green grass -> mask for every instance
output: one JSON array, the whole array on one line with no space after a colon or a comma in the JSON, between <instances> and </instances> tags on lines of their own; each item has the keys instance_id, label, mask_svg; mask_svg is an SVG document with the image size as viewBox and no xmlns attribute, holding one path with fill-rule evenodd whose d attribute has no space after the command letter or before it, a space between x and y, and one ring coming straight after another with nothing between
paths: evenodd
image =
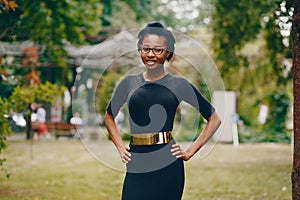
<instances>
[{"instance_id":1,"label":"green grass","mask_svg":"<svg viewBox=\"0 0 300 200\"><path fill-rule=\"evenodd\" d=\"M57 141L36 141L32 144L28 141L8 141L8 148L3 155L7 157L6 167L11 171L11 177L7 180L4 174L0 172L0 199L5 200L19 199L30 200L41 200L45 199L62 200L116 200L120 199L120 193L124 176L123 167L113 146L110 141L83 142L66 139L61 139ZM227 200L244 199L259 200L286 200L291 199L291 185L290 176L292 164L292 145L280 144L243 144L236 148L229 144L217 144L205 159L199 159L203 153L199 152L189 161L185 163L186 181L183 200L209 200L214 199ZM185 147L189 143L180 143Z\"/></svg>"}]
</instances>

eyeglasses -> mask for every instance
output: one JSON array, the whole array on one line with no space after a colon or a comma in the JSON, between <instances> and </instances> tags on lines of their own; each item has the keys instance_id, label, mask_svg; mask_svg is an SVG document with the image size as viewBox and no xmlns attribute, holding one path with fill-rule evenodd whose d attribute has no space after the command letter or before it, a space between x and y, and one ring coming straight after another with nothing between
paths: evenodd
<instances>
[{"instance_id":1,"label":"eyeglasses","mask_svg":"<svg viewBox=\"0 0 300 200\"><path fill-rule=\"evenodd\" d=\"M146 47L142 47L139 49L139 53L140 52L144 54L148 54L151 50L155 55L161 55L164 51L166 49L157 47L155 48Z\"/></svg>"}]
</instances>

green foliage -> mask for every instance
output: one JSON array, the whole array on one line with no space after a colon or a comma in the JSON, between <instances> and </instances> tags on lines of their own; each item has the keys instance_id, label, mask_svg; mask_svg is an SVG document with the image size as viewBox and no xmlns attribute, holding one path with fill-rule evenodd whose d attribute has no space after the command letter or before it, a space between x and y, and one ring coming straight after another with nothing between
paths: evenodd
<instances>
[{"instance_id":1,"label":"green foliage","mask_svg":"<svg viewBox=\"0 0 300 200\"><path fill-rule=\"evenodd\" d=\"M266 23L264 28L265 30L265 35L264 35L266 42L266 46L268 50L267 54L270 63L274 70L276 76L273 77L277 79L276 80L278 85L287 84L288 81L292 79L292 74L291 70L289 71L287 66L285 65L283 61L289 59L291 60L292 56L292 38L290 32L289 32L291 28L292 24L292 0L288 0L286 1L277 1L277 4L274 4L273 7L272 12L267 15L269 19Z\"/></svg>"},{"instance_id":2,"label":"green foliage","mask_svg":"<svg viewBox=\"0 0 300 200\"><path fill-rule=\"evenodd\" d=\"M120 76L118 73L114 72L108 72L110 73L103 74L101 78L101 85L96 92L96 109L98 113L104 114L108 105L109 101L114 90L116 85L120 78Z\"/></svg>"},{"instance_id":3,"label":"green foliage","mask_svg":"<svg viewBox=\"0 0 300 200\"><path fill-rule=\"evenodd\" d=\"M258 113L255 103L264 98L270 91L281 90L289 96L291 95L292 86L291 67L291 41L290 33L291 11L292 1L275 0L271 1L247 0L243 1L217 0L215 4L215 10L212 16L213 20L212 28L214 36L212 43L216 58L227 90L239 91L239 106L238 111L241 117L251 126L258 126L256 121ZM278 136L277 132L281 132L285 135L286 131L282 129L279 131L275 125L277 122L271 120L267 123L271 126L266 126L264 130L258 130L257 138L261 141L271 141L277 138L277 141L289 140L285 136ZM275 102L269 104L270 114L274 113L277 108L271 105ZM280 106L285 104L278 99ZM277 120L286 120L286 117L278 119L277 115ZM282 125L286 121L281 121Z\"/></svg>"},{"instance_id":4,"label":"green foliage","mask_svg":"<svg viewBox=\"0 0 300 200\"><path fill-rule=\"evenodd\" d=\"M3 100L0 96L0 130L0 153L2 153L1 149L6 148L5 140L5 136L10 135L11 133L11 131L9 127L8 119L7 115L8 116L10 109L10 105L7 100Z\"/></svg>"},{"instance_id":5,"label":"green foliage","mask_svg":"<svg viewBox=\"0 0 300 200\"><path fill-rule=\"evenodd\" d=\"M276 142L289 143L291 139L291 133L286 127L286 123L288 115L287 116L290 106L290 99L288 95L283 91L273 91L268 93L262 101L269 107L269 111L267 119L265 124L258 126L254 129L252 129L250 134L246 135L248 134L241 133L241 142Z\"/></svg>"},{"instance_id":6,"label":"green foliage","mask_svg":"<svg viewBox=\"0 0 300 200\"><path fill-rule=\"evenodd\" d=\"M11 95L13 88L13 86L12 85L2 81L0 81L0 97L5 98L9 97Z\"/></svg>"},{"instance_id":7,"label":"green foliage","mask_svg":"<svg viewBox=\"0 0 300 200\"><path fill-rule=\"evenodd\" d=\"M110 24L112 28L119 29L123 27L126 27L127 29L140 27L139 26L138 23L135 19L137 17L135 12L124 2L120 2L119 4L114 7L116 7L110 18Z\"/></svg>"},{"instance_id":8,"label":"green foliage","mask_svg":"<svg viewBox=\"0 0 300 200\"><path fill-rule=\"evenodd\" d=\"M264 127L266 134L267 132L266 139L266 140L275 141L287 141L289 142L291 138L286 129L286 124L285 124L287 117L288 110L290 106L290 100L288 96L285 92L279 91L275 91L269 94L268 94L267 98L270 110L270 112L267 119L265 129Z\"/></svg>"},{"instance_id":9,"label":"green foliage","mask_svg":"<svg viewBox=\"0 0 300 200\"><path fill-rule=\"evenodd\" d=\"M213 21L212 28L214 32L213 46L214 50L217 54L217 59L222 61L222 72L227 72L230 68L243 66L247 67L248 66L244 56L240 54L240 51L245 44L250 41L255 39L261 28L261 17L265 10L263 9L265 5L264 1L256 0L237 1L225 0L218 0L215 5L215 11L213 15L214 20Z\"/></svg>"},{"instance_id":10,"label":"green foliage","mask_svg":"<svg viewBox=\"0 0 300 200\"><path fill-rule=\"evenodd\" d=\"M39 44L43 51L43 56L47 59L60 66L67 66L66 53L64 48L65 43L69 42L77 44L84 43L86 35L95 35L101 30L101 22L100 18L102 13L102 4L97 0L82 1L70 0L55 1L53 0L48 1L42 0L31 1L22 0L18 1L19 8L13 13L0 13L0 23L4 31L4 35L6 33L15 32L11 35L20 36L28 35L29 39Z\"/></svg>"},{"instance_id":11,"label":"green foliage","mask_svg":"<svg viewBox=\"0 0 300 200\"><path fill-rule=\"evenodd\" d=\"M145 19L149 14L151 10L151 3L153 3L149 0L104 0L106 1L102 1L103 6L103 10L102 21L103 26L110 26L115 24L114 19L112 18L115 12L119 10L121 5L127 4L130 9L129 13L126 14L133 15L134 15L133 22L140 21L141 19ZM119 16L120 18L125 17L126 19L126 16ZM127 11L127 6L125 8ZM119 20L121 19L116 19Z\"/></svg>"},{"instance_id":12,"label":"green foliage","mask_svg":"<svg viewBox=\"0 0 300 200\"><path fill-rule=\"evenodd\" d=\"M59 100L61 100L61 96L62 97L65 90L67 90L67 88L63 86L60 86L56 84L53 84L47 81L45 84L40 84L36 89L35 94L35 98L37 101L46 102L51 102L49 103L54 104Z\"/></svg>"},{"instance_id":13,"label":"green foliage","mask_svg":"<svg viewBox=\"0 0 300 200\"><path fill-rule=\"evenodd\" d=\"M77 1L73 0L69 1L46 1L40 0L35 2L25 1L23 5L23 11L24 21L30 22L28 25L28 31L30 39L42 45L47 45L45 52L46 56L56 63L61 66L66 66L66 60L61 58L66 57L66 52L63 47L65 42L68 41L72 43L83 43L86 34L96 34L100 31L101 25L100 18L102 10L101 4L96 0L91 0L88 2Z\"/></svg>"},{"instance_id":14,"label":"green foliage","mask_svg":"<svg viewBox=\"0 0 300 200\"><path fill-rule=\"evenodd\" d=\"M3 149L7 148L6 137L12 132L9 124L8 117L12 111L21 113L30 103L35 102L48 102L53 104L57 102L57 100L61 100L63 93L66 89L65 87L59 87L58 85L50 83L49 81L44 84L40 84L39 86L32 84L28 87L17 86L13 91L10 97L4 100L0 96L0 153L0 157ZM9 174L7 170L3 165L6 159L1 157L0 158L0 169L4 170L9 177Z\"/></svg>"},{"instance_id":15,"label":"green foliage","mask_svg":"<svg viewBox=\"0 0 300 200\"><path fill-rule=\"evenodd\" d=\"M145 18L151 9L152 8L148 5L151 5L151 1L149 0L122 0L125 2L135 11L136 15L136 20L141 20L139 19Z\"/></svg>"},{"instance_id":16,"label":"green foliage","mask_svg":"<svg viewBox=\"0 0 300 200\"><path fill-rule=\"evenodd\" d=\"M12 106L12 110L19 113L23 111L22 110L28 106L29 104L30 103L35 101L35 95L34 93L36 86L32 84L28 87L24 87L20 86L20 85L15 88L12 94L9 98L9 102L10 101Z\"/></svg>"},{"instance_id":17,"label":"green foliage","mask_svg":"<svg viewBox=\"0 0 300 200\"><path fill-rule=\"evenodd\" d=\"M248 43L256 39L260 32L264 32L267 50L267 55L266 55L270 65L274 68L274 78L280 83L284 83L281 81L286 79L283 74L284 67L282 63L284 58L291 58L291 48L282 41L285 39L290 39L289 35L285 36L282 33L283 28L286 27L288 33L288 22L292 20L290 15L291 5L291 0L285 2L286 4L279 0L270 1L250 0L242 1L218 0L215 5L215 11L213 14L213 19L214 17L212 28L214 33L213 48L217 55L217 59L222 63L221 73L232 73L231 68L248 67L251 62L251 59L241 52L242 48Z\"/></svg>"},{"instance_id":18,"label":"green foliage","mask_svg":"<svg viewBox=\"0 0 300 200\"><path fill-rule=\"evenodd\" d=\"M9 126L8 116L10 109L10 103L9 105L8 101L4 100L0 97L0 137L0 170L5 172L4 173L6 174L7 178L9 178L10 174L8 170L5 168L4 163L6 160L6 158L2 157L3 150L7 148L6 137L12 133L12 132Z\"/></svg>"},{"instance_id":19,"label":"green foliage","mask_svg":"<svg viewBox=\"0 0 300 200\"><path fill-rule=\"evenodd\" d=\"M17 86L14 90L12 94L9 99L12 105L12 109L16 112L22 112L22 110L28 106L31 102L48 102L52 104L55 104L59 99L60 101L63 94L63 93L66 89L66 87L62 86L61 87L56 84L53 84L49 82L47 82L44 84L36 85L32 84L28 87Z\"/></svg>"}]
</instances>

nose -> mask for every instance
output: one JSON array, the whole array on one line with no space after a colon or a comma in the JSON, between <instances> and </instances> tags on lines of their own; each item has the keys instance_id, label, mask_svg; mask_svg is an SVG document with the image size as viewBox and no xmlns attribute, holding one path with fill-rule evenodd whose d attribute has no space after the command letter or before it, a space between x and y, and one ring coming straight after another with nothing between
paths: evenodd
<instances>
[{"instance_id":1,"label":"nose","mask_svg":"<svg viewBox=\"0 0 300 200\"><path fill-rule=\"evenodd\" d=\"M151 49L147 54L148 57L154 57L155 55L153 51L153 49Z\"/></svg>"}]
</instances>

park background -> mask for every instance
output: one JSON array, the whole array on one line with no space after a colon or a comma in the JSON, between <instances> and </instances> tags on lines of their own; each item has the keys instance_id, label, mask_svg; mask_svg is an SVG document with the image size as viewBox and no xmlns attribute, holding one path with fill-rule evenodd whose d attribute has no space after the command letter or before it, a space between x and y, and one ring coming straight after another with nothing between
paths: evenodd
<instances>
[{"instance_id":1,"label":"park background","mask_svg":"<svg viewBox=\"0 0 300 200\"><path fill-rule=\"evenodd\" d=\"M1 1L0 15L0 44L1 102L0 106L1 130L1 183L0 196L4 199L118 199L124 173L116 168L119 162L103 126L102 119L106 106L115 85L139 60L132 59L138 53L120 54L120 44L127 45L132 36L126 32L144 27L147 22L156 20L164 23L176 33L185 35L201 46L201 61L208 57L214 61L199 63L207 66L208 71L199 71L183 59L175 58L169 63L168 69L188 78L211 101L213 92L209 82L221 76L224 91L233 91L236 95L236 106L239 146L233 146L231 141L222 142L209 141L207 156L201 152L192 160L186 164L187 183L183 199L291 199L291 186L293 117L292 40L291 34L293 10L293 2L279 0L267 2L254 1L204 0L189 1L185 0L126 1L116 0L107 1L91 0L83 2L71 0L67 1ZM31 102L39 102L47 109L47 121L68 123L75 113L79 113L84 121L84 135L82 140L65 138L55 139L54 134L51 139L33 140L33 131L25 127L21 117L29 113L26 109ZM191 108L185 107L186 112L180 112L178 122L181 130L176 139L184 145L188 145L197 135L195 133L205 122L197 117ZM259 119L260 108L267 108L267 114L263 120ZM214 77L206 77L215 67L219 73ZM187 54L193 57L194 49L185 47ZM179 40L177 45L184 43ZM126 132L127 123L123 128Z\"/></svg>"}]
</instances>

